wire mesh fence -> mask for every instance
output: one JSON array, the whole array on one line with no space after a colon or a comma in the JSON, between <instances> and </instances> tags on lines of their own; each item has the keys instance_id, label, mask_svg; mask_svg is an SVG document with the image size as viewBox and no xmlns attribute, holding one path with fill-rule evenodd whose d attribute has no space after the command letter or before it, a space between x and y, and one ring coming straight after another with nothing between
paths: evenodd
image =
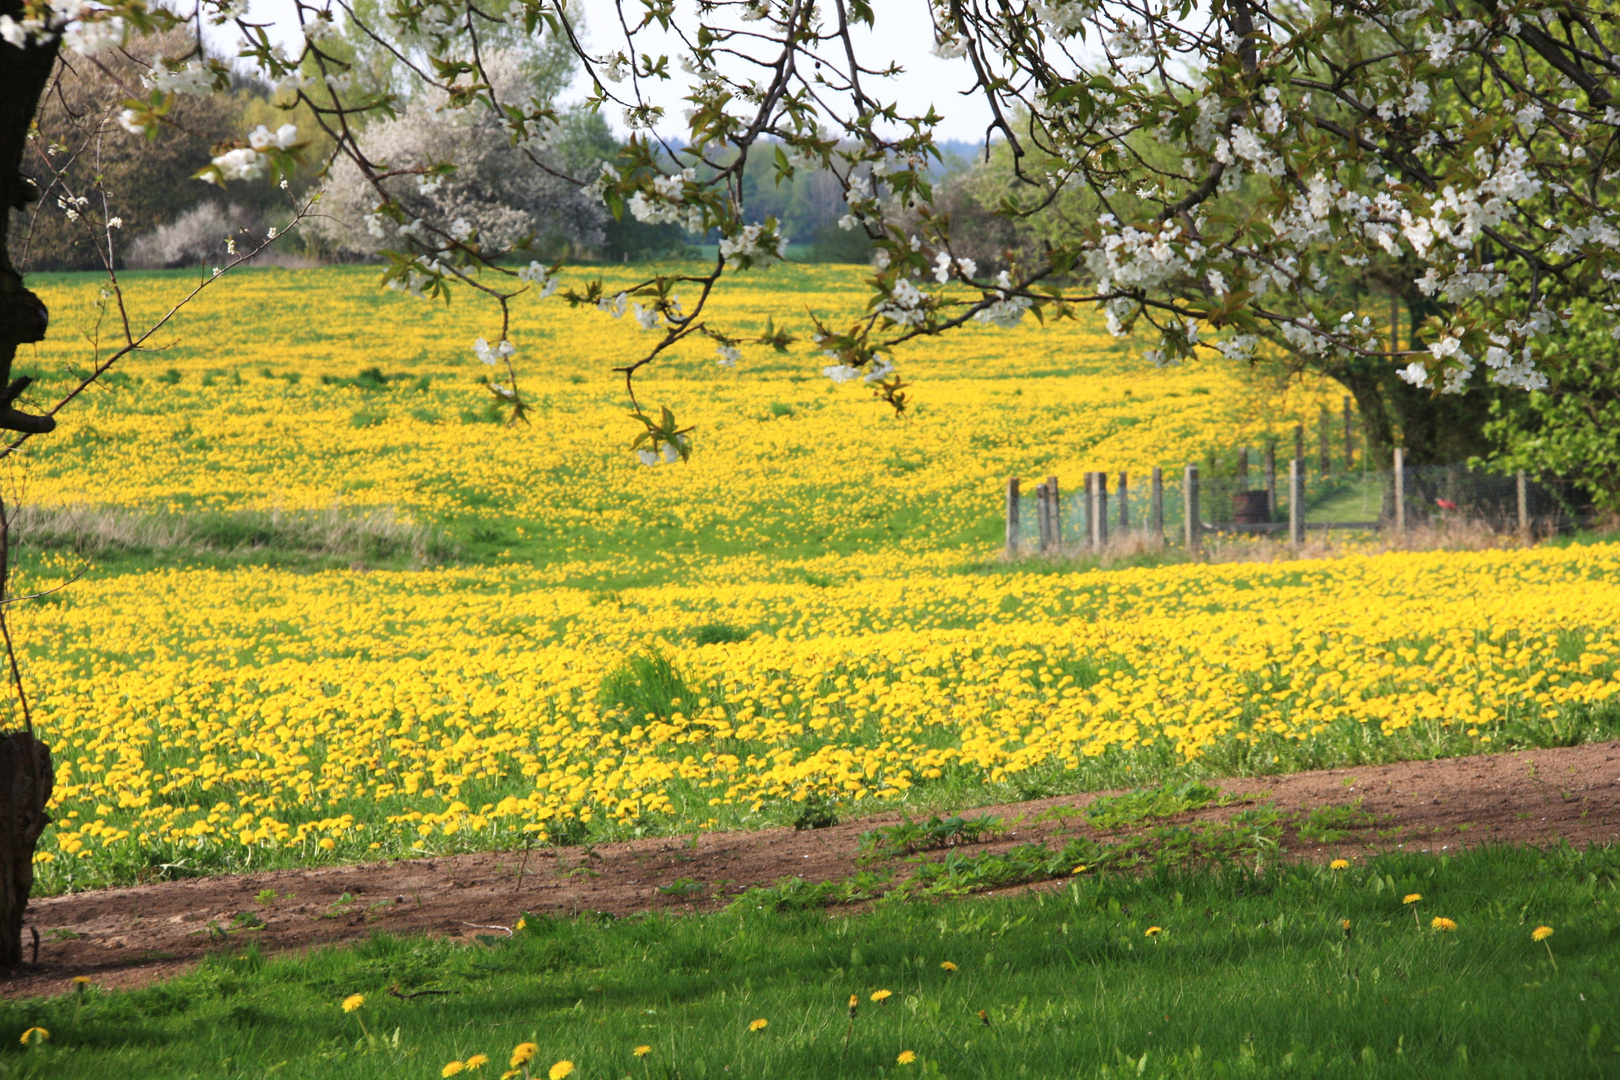
<instances>
[{"instance_id":1,"label":"wire mesh fence","mask_svg":"<svg viewBox=\"0 0 1620 1080\"><path fill-rule=\"evenodd\" d=\"M1008 490L1009 544L1021 553L1081 549L1133 536L1184 544L1187 536L1189 480L1196 494L1197 534L1289 534L1294 515L1289 462L1277 462L1275 467L1228 468L1223 471L1164 470L1160 475L1119 473L1088 474L1081 483L1065 486L1053 477L1037 484L1019 482L1016 499ZM1323 472L1302 459L1297 464L1302 477L1301 530L1367 531L1400 530L1465 524L1485 526L1499 532L1524 531L1542 536L1579 526L1591 516L1578 489L1564 481L1486 472L1463 465L1405 466L1398 470L1351 469ZM1057 485L1056 498L1049 501L1043 490L1049 482Z\"/></svg>"}]
</instances>

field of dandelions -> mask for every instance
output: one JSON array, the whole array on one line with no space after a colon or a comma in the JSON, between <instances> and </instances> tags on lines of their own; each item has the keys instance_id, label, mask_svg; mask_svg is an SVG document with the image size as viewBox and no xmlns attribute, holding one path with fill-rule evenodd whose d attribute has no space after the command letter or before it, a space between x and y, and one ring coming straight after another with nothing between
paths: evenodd
<instances>
[{"instance_id":1,"label":"field of dandelions","mask_svg":"<svg viewBox=\"0 0 1620 1080\"><path fill-rule=\"evenodd\" d=\"M1090 322L969 329L899 354L919 404L899 419L857 385L832 385L807 339L782 354L750 347L732 370L718 364L712 343L684 345L653 368L638 393L696 427L692 461L645 467L633 453L624 387L609 370L648 342L632 321L549 301L519 301L511 334L529 422L501 424L472 343L499 333L490 310L461 295L448 308L378 290L374 268L248 272L210 292L31 449L11 475L14 498L59 533L80 521L90 541L23 544L25 585L73 584L15 614L34 717L58 764L54 817L38 854L41 888L54 892L172 872L304 864L789 821L808 798L860 810L1037 794L1188 773L1266 770L1571 741L1614 724L1620 635L1620 545L1364 555L1331 560L1177 565L1070 574L995 567L1005 478L1056 475L1072 490L1086 470L1176 469L1211 450L1284 438L1339 392L1212 363L1158 371ZM854 317L866 296L848 269L786 267L721 291L712 318L734 331ZM52 339L17 359L49 389L89 359L112 323L97 320L95 278L43 275L36 286L55 312ZM288 521L358 523L353 557L291 561L253 530ZM188 287L185 274L131 275L137 323Z\"/></svg>"}]
</instances>

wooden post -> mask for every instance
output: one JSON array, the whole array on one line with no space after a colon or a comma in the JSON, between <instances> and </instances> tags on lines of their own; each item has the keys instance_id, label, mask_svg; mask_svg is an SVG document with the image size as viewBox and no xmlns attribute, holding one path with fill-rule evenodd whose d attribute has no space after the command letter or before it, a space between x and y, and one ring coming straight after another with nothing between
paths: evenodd
<instances>
[{"instance_id":1,"label":"wooden post","mask_svg":"<svg viewBox=\"0 0 1620 1080\"><path fill-rule=\"evenodd\" d=\"M1162 469L1156 465L1151 471L1150 488L1150 535L1161 545L1164 541L1164 517Z\"/></svg>"},{"instance_id":2,"label":"wooden post","mask_svg":"<svg viewBox=\"0 0 1620 1080\"><path fill-rule=\"evenodd\" d=\"M1061 554L1062 546L1061 507L1058 478L1054 476L1048 476L1047 480L1051 543L1054 554Z\"/></svg>"},{"instance_id":3,"label":"wooden post","mask_svg":"<svg viewBox=\"0 0 1620 1080\"><path fill-rule=\"evenodd\" d=\"M1303 424L1297 424L1294 433L1295 450L1293 458L1304 459L1304 451L1305 433Z\"/></svg>"},{"instance_id":4,"label":"wooden post","mask_svg":"<svg viewBox=\"0 0 1620 1080\"><path fill-rule=\"evenodd\" d=\"M1014 477L1008 480L1006 494L1006 519L1005 552L1007 558L1016 559L1020 553L1020 478Z\"/></svg>"},{"instance_id":5,"label":"wooden post","mask_svg":"<svg viewBox=\"0 0 1620 1080\"><path fill-rule=\"evenodd\" d=\"M1190 464L1185 467L1184 480L1184 544L1190 552L1197 552L1201 547L1201 523L1199 513L1199 475L1198 466Z\"/></svg>"},{"instance_id":6,"label":"wooden post","mask_svg":"<svg viewBox=\"0 0 1620 1080\"><path fill-rule=\"evenodd\" d=\"M1036 494L1036 507L1038 542L1038 553L1044 555L1049 552L1050 542L1050 527L1048 507L1048 493L1045 481L1037 483Z\"/></svg>"},{"instance_id":7,"label":"wooden post","mask_svg":"<svg viewBox=\"0 0 1620 1080\"><path fill-rule=\"evenodd\" d=\"M1330 438L1330 417L1328 407L1324 404L1320 406L1319 419L1319 435L1320 471L1323 476L1328 476L1331 471Z\"/></svg>"},{"instance_id":8,"label":"wooden post","mask_svg":"<svg viewBox=\"0 0 1620 1080\"><path fill-rule=\"evenodd\" d=\"M1404 451L1403 447L1395 447L1393 451L1394 523L1395 532L1398 537L1404 537L1406 530Z\"/></svg>"},{"instance_id":9,"label":"wooden post","mask_svg":"<svg viewBox=\"0 0 1620 1080\"><path fill-rule=\"evenodd\" d=\"M1238 481L1237 491L1248 491L1248 482L1249 454L1247 447L1238 449L1236 469Z\"/></svg>"},{"instance_id":10,"label":"wooden post","mask_svg":"<svg viewBox=\"0 0 1620 1080\"><path fill-rule=\"evenodd\" d=\"M1291 542L1296 548L1303 545L1305 537L1305 461L1301 458L1295 458L1290 463L1290 532Z\"/></svg>"},{"instance_id":11,"label":"wooden post","mask_svg":"<svg viewBox=\"0 0 1620 1080\"><path fill-rule=\"evenodd\" d=\"M1130 526L1128 495L1128 472L1122 471L1119 476L1117 491L1119 506L1118 522L1122 535L1128 533Z\"/></svg>"},{"instance_id":12,"label":"wooden post","mask_svg":"<svg viewBox=\"0 0 1620 1080\"><path fill-rule=\"evenodd\" d=\"M1518 470L1516 475L1517 497L1518 527L1521 538L1528 541L1530 537L1530 523L1527 476L1524 470Z\"/></svg>"},{"instance_id":13,"label":"wooden post","mask_svg":"<svg viewBox=\"0 0 1620 1080\"><path fill-rule=\"evenodd\" d=\"M1107 543L1107 481L1105 472L1100 471L1093 473L1092 502L1090 521L1092 530L1090 539L1093 547L1100 551Z\"/></svg>"},{"instance_id":14,"label":"wooden post","mask_svg":"<svg viewBox=\"0 0 1620 1080\"><path fill-rule=\"evenodd\" d=\"M1347 395L1343 397L1343 417L1345 464L1348 471L1353 465L1354 454L1352 400L1351 396Z\"/></svg>"},{"instance_id":15,"label":"wooden post","mask_svg":"<svg viewBox=\"0 0 1620 1080\"><path fill-rule=\"evenodd\" d=\"M1277 513L1277 487L1275 441L1267 444L1265 459L1265 484L1268 497L1267 510L1268 521L1275 521Z\"/></svg>"}]
</instances>

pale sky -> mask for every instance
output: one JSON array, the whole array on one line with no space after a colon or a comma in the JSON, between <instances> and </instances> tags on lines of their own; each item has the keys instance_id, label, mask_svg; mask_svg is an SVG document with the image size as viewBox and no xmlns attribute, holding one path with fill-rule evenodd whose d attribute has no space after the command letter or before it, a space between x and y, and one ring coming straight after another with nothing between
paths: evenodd
<instances>
[{"instance_id":1,"label":"pale sky","mask_svg":"<svg viewBox=\"0 0 1620 1080\"><path fill-rule=\"evenodd\" d=\"M934 132L939 140L982 141L991 113L978 95L963 97L959 93L976 85L971 67L965 59L944 60L932 55L933 40L927 0L876 0L878 33L866 34L862 62L873 68L891 60L901 65L906 73L869 91L884 101L896 100L904 113L923 113L931 103L944 119ZM648 93L652 101L666 108L665 135L682 135L683 79L674 58L674 42L661 49L670 54L673 79L659 85L659 94ZM617 24L612 0L583 0L587 26L591 29L589 48L602 53L619 44L602 31ZM285 42L296 30L294 0L249 0L252 18L275 20L281 33L272 32L272 38ZM604 116L623 135L622 118L604 111ZM645 52L657 48L652 36L637 38ZM573 97L577 100L584 96L583 83ZM681 3L690 18L691 3ZM627 3L627 11L640 5Z\"/></svg>"}]
</instances>

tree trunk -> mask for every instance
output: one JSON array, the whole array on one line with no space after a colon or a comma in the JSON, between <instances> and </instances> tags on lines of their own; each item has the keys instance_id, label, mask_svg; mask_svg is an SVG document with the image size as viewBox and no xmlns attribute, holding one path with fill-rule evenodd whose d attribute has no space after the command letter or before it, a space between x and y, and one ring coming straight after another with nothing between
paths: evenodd
<instances>
[{"instance_id":1,"label":"tree trunk","mask_svg":"<svg viewBox=\"0 0 1620 1080\"><path fill-rule=\"evenodd\" d=\"M0 40L0 429L41 432L54 428L52 419L19 413L13 403L28 381L10 379L11 365L18 346L45 338L49 313L38 297L26 288L11 258L10 216L37 198L39 193L20 174L21 163L40 98L56 64L60 38L54 35L46 44L29 41L20 48ZM49 749L29 732L0 734L0 970L17 968L23 961L22 921L32 888L34 848L50 819L44 810L55 780ZM0 13L18 20L22 14L21 0L0 0Z\"/></svg>"},{"instance_id":2,"label":"tree trunk","mask_svg":"<svg viewBox=\"0 0 1620 1080\"><path fill-rule=\"evenodd\" d=\"M48 311L38 297L23 286L22 278L11 261L10 221L12 210L23 210L39 193L21 175L21 163L40 98L55 66L60 38L55 36L44 45L28 41L22 49L0 40L0 429L46 433L55 427L51 418L24 414L15 409L13 403L28 383L23 380L12 381L10 373L17 346L44 339L48 323ZM23 14L21 0L0 0L0 14L18 18Z\"/></svg>"},{"instance_id":3,"label":"tree trunk","mask_svg":"<svg viewBox=\"0 0 1620 1080\"><path fill-rule=\"evenodd\" d=\"M0 970L13 970L23 963L22 925L33 882L33 858L37 841L51 819L45 810L55 780L48 746L22 731L0 735Z\"/></svg>"}]
</instances>

